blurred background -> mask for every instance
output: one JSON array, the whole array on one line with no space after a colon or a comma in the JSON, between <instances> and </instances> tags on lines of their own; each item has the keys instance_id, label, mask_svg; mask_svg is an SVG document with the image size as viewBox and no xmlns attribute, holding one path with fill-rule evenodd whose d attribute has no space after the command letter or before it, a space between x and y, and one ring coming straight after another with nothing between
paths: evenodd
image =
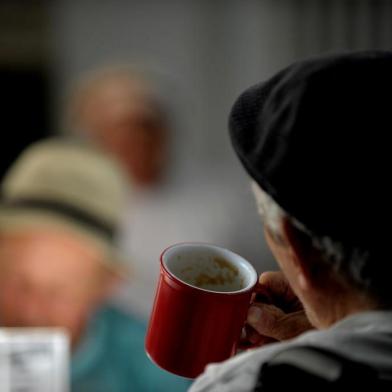
<instances>
[{"instance_id":1,"label":"blurred background","mask_svg":"<svg viewBox=\"0 0 392 392\"><path fill-rule=\"evenodd\" d=\"M67 95L72 85L84 72L110 64L137 64L159 76L159 91L169 109L173 126L170 136L170 156L167 173L168 184L165 202L150 210L148 219L156 220L155 229L138 234L132 225L132 215L120 240L123 251L131 260L134 247L145 247L147 257L156 261L161 250L172 243L189 240L213 242L230 248L246 257L260 270L276 268L262 238L262 226L257 216L247 176L239 164L231 148L226 126L229 110L237 95L248 86L265 78L294 60L326 52L372 48L390 48L392 40L392 1L383 0L164 0L77 0L31 1L1 0L0 5L0 67L2 138L0 161L2 174L23 148L34 140L64 131L63 112ZM125 288L119 294L120 302L144 315L148 314L158 269L134 260L136 272L133 284L145 291L146 301L133 304L132 288Z\"/></svg>"}]
</instances>

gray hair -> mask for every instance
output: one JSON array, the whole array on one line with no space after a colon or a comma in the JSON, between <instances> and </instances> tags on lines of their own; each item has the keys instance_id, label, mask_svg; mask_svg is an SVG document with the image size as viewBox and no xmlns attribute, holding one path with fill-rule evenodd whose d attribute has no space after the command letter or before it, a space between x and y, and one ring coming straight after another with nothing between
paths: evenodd
<instances>
[{"instance_id":1,"label":"gray hair","mask_svg":"<svg viewBox=\"0 0 392 392\"><path fill-rule=\"evenodd\" d=\"M295 218L291 216L268 194L264 191L254 182L252 182L252 188L255 195L258 210L264 222L273 234L281 237L283 219L287 219L294 227L309 237L311 240L313 247L319 251L323 263L327 265L336 273L344 278L358 288L364 290L369 293L373 293L375 284L369 276L368 271L370 256L369 252L356 247L348 246L328 236L321 236L317 235Z\"/></svg>"}]
</instances>

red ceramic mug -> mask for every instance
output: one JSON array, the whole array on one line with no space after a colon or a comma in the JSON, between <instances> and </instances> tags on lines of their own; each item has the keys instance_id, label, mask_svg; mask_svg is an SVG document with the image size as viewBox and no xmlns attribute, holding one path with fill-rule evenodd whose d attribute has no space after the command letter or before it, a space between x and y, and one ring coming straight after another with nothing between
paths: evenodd
<instances>
[{"instance_id":1,"label":"red ceramic mug","mask_svg":"<svg viewBox=\"0 0 392 392\"><path fill-rule=\"evenodd\" d=\"M204 243L181 243L168 248L160 255L161 271L146 339L146 351L151 360L165 370L184 377L195 378L202 372L207 364L222 361L235 354L236 349L247 314L253 290L257 282L257 273L251 264L240 256L224 248Z\"/></svg>"}]
</instances>

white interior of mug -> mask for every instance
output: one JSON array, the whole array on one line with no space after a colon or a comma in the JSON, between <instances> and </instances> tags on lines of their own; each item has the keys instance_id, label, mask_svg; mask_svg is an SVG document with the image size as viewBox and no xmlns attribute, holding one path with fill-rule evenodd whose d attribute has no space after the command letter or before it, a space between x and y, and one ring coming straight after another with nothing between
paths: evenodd
<instances>
[{"instance_id":1,"label":"white interior of mug","mask_svg":"<svg viewBox=\"0 0 392 392\"><path fill-rule=\"evenodd\" d=\"M253 287L257 280L257 273L251 264L242 257L226 249L214 245L199 243L181 243L173 246L165 250L162 256L162 261L165 269L172 275L184 283L203 290L218 292L235 292L246 291Z\"/></svg>"}]
</instances>

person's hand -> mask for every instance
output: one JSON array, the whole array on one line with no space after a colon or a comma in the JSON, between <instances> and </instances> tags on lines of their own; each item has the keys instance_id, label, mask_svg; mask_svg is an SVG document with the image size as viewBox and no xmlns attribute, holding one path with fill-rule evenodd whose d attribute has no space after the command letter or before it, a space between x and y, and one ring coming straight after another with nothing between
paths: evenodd
<instances>
[{"instance_id":1,"label":"person's hand","mask_svg":"<svg viewBox=\"0 0 392 392\"><path fill-rule=\"evenodd\" d=\"M240 348L245 349L251 347L258 347L272 342L285 340L295 337L308 330L313 328L308 319L304 311L301 303L292 290L282 272L264 272L260 277L248 314L247 321L242 338Z\"/></svg>"}]
</instances>

